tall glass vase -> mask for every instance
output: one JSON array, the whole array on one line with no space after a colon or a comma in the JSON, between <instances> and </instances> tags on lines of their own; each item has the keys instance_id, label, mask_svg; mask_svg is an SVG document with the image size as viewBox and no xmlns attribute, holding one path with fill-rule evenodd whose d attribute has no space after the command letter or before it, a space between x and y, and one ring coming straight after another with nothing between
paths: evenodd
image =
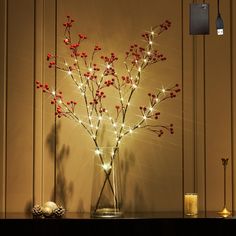
<instances>
[{"instance_id":1,"label":"tall glass vase","mask_svg":"<svg viewBox=\"0 0 236 236\"><path fill-rule=\"evenodd\" d=\"M122 208L121 189L120 173L119 158L119 148L105 147L107 148L97 148L95 151L94 168L94 172L92 188L91 207L91 217L120 217L122 214L121 206Z\"/></svg>"}]
</instances>

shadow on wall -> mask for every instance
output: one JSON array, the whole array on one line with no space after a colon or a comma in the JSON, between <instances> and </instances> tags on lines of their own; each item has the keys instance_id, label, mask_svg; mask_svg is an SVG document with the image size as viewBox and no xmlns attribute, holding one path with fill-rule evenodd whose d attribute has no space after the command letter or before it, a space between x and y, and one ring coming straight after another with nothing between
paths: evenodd
<instances>
[{"instance_id":1,"label":"shadow on wall","mask_svg":"<svg viewBox=\"0 0 236 236\"><path fill-rule=\"evenodd\" d=\"M27 213L29 213L30 211L30 214L33 207L33 201L28 201L25 206L24 212Z\"/></svg>"},{"instance_id":2,"label":"shadow on wall","mask_svg":"<svg viewBox=\"0 0 236 236\"><path fill-rule=\"evenodd\" d=\"M145 203L142 190L141 189L137 181L136 181L131 177L130 170L135 167L135 157L134 153L131 152L126 149L124 152L123 156L121 159L121 176L122 182L123 204L125 211L136 212L137 212L141 209L145 209Z\"/></svg>"},{"instance_id":3,"label":"shadow on wall","mask_svg":"<svg viewBox=\"0 0 236 236\"><path fill-rule=\"evenodd\" d=\"M65 168L65 162L69 157L69 146L64 144L63 145L58 154L57 153L56 164L56 199L57 203L62 205L64 208L68 208L67 207L68 200L72 198L74 188L73 183L72 181L69 182L66 180L64 168Z\"/></svg>"},{"instance_id":4,"label":"shadow on wall","mask_svg":"<svg viewBox=\"0 0 236 236\"><path fill-rule=\"evenodd\" d=\"M51 132L49 134L47 138L47 144L52 155L50 155L53 159L54 162L55 160L55 167L56 179L54 189L52 190L51 199L55 199L54 200L57 204L62 205L66 210L68 201L72 196L73 194L73 184L72 182L68 182L65 175L65 169L66 161L68 161L70 150L70 149L69 145L67 145L63 144L59 151L57 149L59 142L59 135L61 126L60 122L57 122L56 126L52 126ZM56 158L55 156L56 153Z\"/></svg>"}]
</instances>

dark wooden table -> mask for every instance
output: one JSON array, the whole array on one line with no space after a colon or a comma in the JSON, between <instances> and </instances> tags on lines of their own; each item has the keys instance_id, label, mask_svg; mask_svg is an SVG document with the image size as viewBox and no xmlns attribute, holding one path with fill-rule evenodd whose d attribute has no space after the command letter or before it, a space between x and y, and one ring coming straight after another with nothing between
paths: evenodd
<instances>
[{"instance_id":1,"label":"dark wooden table","mask_svg":"<svg viewBox=\"0 0 236 236\"><path fill-rule=\"evenodd\" d=\"M236 216L233 215L229 217L225 218L220 217L216 212L200 212L198 216L194 217L185 217L182 213L174 212L161 212L157 213L140 213L124 214L122 218L104 219L91 218L89 214L67 213L63 218L48 218L42 219L34 218L30 215L17 213L5 214L0 214L0 229L1 235L14 235L11 233L22 235L80 235L106 235L110 236L117 235L164 235L178 236L187 235L221 235L225 236L230 235L236 235ZM2 234L3 230L7 232L7 234Z\"/></svg>"}]
</instances>

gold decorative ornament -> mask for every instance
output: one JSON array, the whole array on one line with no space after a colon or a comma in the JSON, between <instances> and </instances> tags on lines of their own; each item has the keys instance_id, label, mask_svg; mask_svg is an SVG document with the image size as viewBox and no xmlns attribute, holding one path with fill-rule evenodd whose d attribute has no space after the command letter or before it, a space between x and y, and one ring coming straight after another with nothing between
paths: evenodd
<instances>
[{"instance_id":1,"label":"gold decorative ornament","mask_svg":"<svg viewBox=\"0 0 236 236\"><path fill-rule=\"evenodd\" d=\"M44 207L48 207L52 209L52 211L53 211L58 208L57 204L55 202L50 201L46 202L43 206Z\"/></svg>"},{"instance_id":2,"label":"gold decorative ornament","mask_svg":"<svg viewBox=\"0 0 236 236\"><path fill-rule=\"evenodd\" d=\"M228 160L228 158L223 158L221 159L224 170L224 205L222 211L218 212L218 214L225 218L231 215L231 212L227 209L226 204L226 167L228 163L229 158Z\"/></svg>"},{"instance_id":3,"label":"gold decorative ornament","mask_svg":"<svg viewBox=\"0 0 236 236\"><path fill-rule=\"evenodd\" d=\"M49 217L52 216L53 211L52 208L45 206L47 207L43 207L43 214L45 217Z\"/></svg>"},{"instance_id":4,"label":"gold decorative ornament","mask_svg":"<svg viewBox=\"0 0 236 236\"><path fill-rule=\"evenodd\" d=\"M36 217L44 218L47 217L47 218L52 217L61 217L65 214L65 210L62 206L58 206L55 202L49 201L45 203L44 202L43 206L38 205L38 204L33 207L31 211L33 216Z\"/></svg>"},{"instance_id":5,"label":"gold decorative ornament","mask_svg":"<svg viewBox=\"0 0 236 236\"><path fill-rule=\"evenodd\" d=\"M32 212L31 210L33 216L39 217L43 215L43 211L41 206L40 205L36 205L32 208Z\"/></svg>"},{"instance_id":6,"label":"gold decorative ornament","mask_svg":"<svg viewBox=\"0 0 236 236\"><path fill-rule=\"evenodd\" d=\"M55 217L60 217L64 215L65 211L65 210L62 206L58 206L58 208L54 209L53 214Z\"/></svg>"}]
</instances>

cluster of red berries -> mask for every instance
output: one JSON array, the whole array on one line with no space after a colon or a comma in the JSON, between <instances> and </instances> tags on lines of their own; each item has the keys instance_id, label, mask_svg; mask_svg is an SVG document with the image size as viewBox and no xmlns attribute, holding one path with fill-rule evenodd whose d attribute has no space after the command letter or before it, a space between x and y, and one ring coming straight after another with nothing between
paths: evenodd
<instances>
[{"instance_id":1,"label":"cluster of red berries","mask_svg":"<svg viewBox=\"0 0 236 236\"><path fill-rule=\"evenodd\" d=\"M49 52L47 55L47 61L51 60L52 59L56 57L51 54ZM50 61L49 66L49 68L51 68L56 65L56 62L54 61Z\"/></svg>"},{"instance_id":2,"label":"cluster of red berries","mask_svg":"<svg viewBox=\"0 0 236 236\"><path fill-rule=\"evenodd\" d=\"M95 96L95 98L88 104L92 105L96 105L100 102L101 104L101 100L104 98L106 98L106 96L104 92L99 90L97 90Z\"/></svg>"},{"instance_id":3,"label":"cluster of red berries","mask_svg":"<svg viewBox=\"0 0 236 236\"><path fill-rule=\"evenodd\" d=\"M179 84L177 84L172 88L168 90L171 91L170 94L170 98L175 98L176 97L176 93L180 92L181 91L179 87Z\"/></svg>"},{"instance_id":4,"label":"cluster of red berries","mask_svg":"<svg viewBox=\"0 0 236 236\"><path fill-rule=\"evenodd\" d=\"M35 84L36 82L36 87L37 89L41 88L43 92L46 92L50 90L49 86L46 82L45 84L40 83L37 79L36 81Z\"/></svg>"},{"instance_id":5,"label":"cluster of red berries","mask_svg":"<svg viewBox=\"0 0 236 236\"><path fill-rule=\"evenodd\" d=\"M75 44L71 44L70 47L71 50L76 51L77 49L80 45L79 43L73 43Z\"/></svg>"},{"instance_id":6,"label":"cluster of red berries","mask_svg":"<svg viewBox=\"0 0 236 236\"><path fill-rule=\"evenodd\" d=\"M63 26L67 28L73 27L72 26L73 21L74 22L73 18L72 20L70 16L67 16L67 22L63 23Z\"/></svg>"},{"instance_id":7,"label":"cluster of red berries","mask_svg":"<svg viewBox=\"0 0 236 236\"><path fill-rule=\"evenodd\" d=\"M101 49L101 47L97 45L95 45L94 50L95 51L100 51Z\"/></svg>"},{"instance_id":8,"label":"cluster of red berries","mask_svg":"<svg viewBox=\"0 0 236 236\"><path fill-rule=\"evenodd\" d=\"M111 65L114 61L118 60L118 56L117 58L114 53L113 54L112 52L110 57L106 56L101 56L101 59L105 61L104 62L108 64L109 65Z\"/></svg>"},{"instance_id":9,"label":"cluster of red berries","mask_svg":"<svg viewBox=\"0 0 236 236\"><path fill-rule=\"evenodd\" d=\"M171 26L171 22L168 20L167 20L161 24L160 25L160 26L162 30L166 30Z\"/></svg>"},{"instance_id":10,"label":"cluster of red berries","mask_svg":"<svg viewBox=\"0 0 236 236\"><path fill-rule=\"evenodd\" d=\"M87 58L87 56L88 56L86 52L83 52L80 54L81 58Z\"/></svg>"},{"instance_id":11,"label":"cluster of red berries","mask_svg":"<svg viewBox=\"0 0 236 236\"><path fill-rule=\"evenodd\" d=\"M128 84L132 84L133 82L129 76L122 76L121 79L122 79L124 83Z\"/></svg>"},{"instance_id":12,"label":"cluster of red berries","mask_svg":"<svg viewBox=\"0 0 236 236\"><path fill-rule=\"evenodd\" d=\"M106 76L110 75L115 76L115 69L111 67L107 68L106 68L104 72L104 76Z\"/></svg>"},{"instance_id":13,"label":"cluster of red berries","mask_svg":"<svg viewBox=\"0 0 236 236\"><path fill-rule=\"evenodd\" d=\"M78 34L78 35L81 41L82 40L83 40L87 39L87 36L83 34Z\"/></svg>"},{"instance_id":14,"label":"cluster of red berries","mask_svg":"<svg viewBox=\"0 0 236 236\"><path fill-rule=\"evenodd\" d=\"M166 56L165 58L164 55L160 53L156 50L154 50L151 54L147 56L147 61L152 64L157 62L160 61L164 61L166 60Z\"/></svg>"},{"instance_id":15,"label":"cluster of red berries","mask_svg":"<svg viewBox=\"0 0 236 236\"><path fill-rule=\"evenodd\" d=\"M153 115L155 119L158 119L158 116L160 116L160 112L155 112L157 113L153 113L155 114Z\"/></svg>"},{"instance_id":16,"label":"cluster of red berries","mask_svg":"<svg viewBox=\"0 0 236 236\"><path fill-rule=\"evenodd\" d=\"M58 100L60 100L61 102L62 98L62 93L60 90L57 95L56 93L51 101L51 103L52 105L57 103Z\"/></svg>"},{"instance_id":17,"label":"cluster of red berries","mask_svg":"<svg viewBox=\"0 0 236 236\"><path fill-rule=\"evenodd\" d=\"M115 79L113 78L110 80L106 80L104 83L106 87L109 87L114 85Z\"/></svg>"}]
</instances>

